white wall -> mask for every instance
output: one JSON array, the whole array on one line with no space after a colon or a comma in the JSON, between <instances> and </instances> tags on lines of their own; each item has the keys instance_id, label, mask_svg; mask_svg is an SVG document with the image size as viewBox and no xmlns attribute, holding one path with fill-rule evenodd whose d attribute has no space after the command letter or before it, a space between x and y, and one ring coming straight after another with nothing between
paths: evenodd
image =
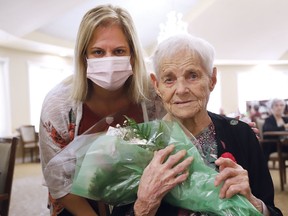
<instances>
[{"instance_id":1,"label":"white wall","mask_svg":"<svg viewBox=\"0 0 288 216\"><path fill-rule=\"evenodd\" d=\"M288 83L277 89L273 93L273 84L277 88L280 81L276 79L281 75L285 74L288 79L288 63L285 64L273 64L269 66L269 71L259 71L259 64L243 65L217 65L218 71L221 75L221 100L225 113L234 113L238 111L239 107L239 101L238 82L237 78L239 74L248 73L256 73L259 75L256 79L255 76L251 76L244 85L240 87L245 90L247 94L255 95L259 97L258 99L264 100L268 100L274 97L283 98L288 98ZM267 73L271 75L270 78L269 83L267 83L267 77L265 80L264 77ZM264 82L266 89L260 88L256 86L262 85L262 87ZM263 96L263 91L266 90L267 94ZM247 98L248 102L251 99ZM267 68L266 66L261 68Z\"/></svg>"},{"instance_id":2,"label":"white wall","mask_svg":"<svg viewBox=\"0 0 288 216\"><path fill-rule=\"evenodd\" d=\"M43 63L48 63L52 60L62 61L72 66L72 58L63 58L56 56L48 56L44 54L39 54L0 47L0 58L4 58L9 60L9 67L8 65L9 73L10 99L11 115L11 130L14 134L18 127L24 124L30 124L30 114L29 91L28 63L34 62ZM237 78L238 74L255 70L255 65L217 65L219 75L219 85L221 85L220 91L221 101L220 105L224 109L225 113L234 113L238 111L238 87ZM287 73L288 77L288 64L285 65L271 66L276 71ZM255 85L245 86L252 91L257 91L257 83L261 82L261 75L259 79L255 80ZM271 83L275 83L275 77L271 76ZM21 156L18 148L17 158ZM288 90L287 92L287 99L288 97Z\"/></svg>"},{"instance_id":3,"label":"white wall","mask_svg":"<svg viewBox=\"0 0 288 216\"><path fill-rule=\"evenodd\" d=\"M29 90L28 63L35 62L41 63L46 63L54 59L58 61L62 61L68 64L72 65L72 58L63 58L58 56L54 56L23 51L4 48L0 46L0 58L7 58L9 61L9 81L11 98L10 98L12 118L11 121L11 131L14 132L21 125L30 123L30 115ZM221 99L221 107L224 109L225 113L230 113L237 112L239 107L238 100L238 87L237 78L238 74L255 70L255 65L222 65L218 64L217 68L220 75L218 84L221 85L220 91ZM277 76L277 71L287 73L288 77L288 63L283 65L272 65L271 67L275 72L275 76ZM257 91L257 85L261 80L261 74L258 79L254 81L254 85L247 85L246 88L251 91ZM275 77L271 76L271 84L275 82ZM288 97L288 91L287 93L287 99Z\"/></svg>"},{"instance_id":4,"label":"white wall","mask_svg":"<svg viewBox=\"0 0 288 216\"><path fill-rule=\"evenodd\" d=\"M67 63L72 65L72 59L55 56L50 56L43 54L38 54L30 52L23 51L4 48L0 46L0 58L7 58L9 61L8 70L9 68L9 82L10 90L11 124L11 129L12 133L16 132L16 129L20 126L24 124L30 124L30 114L29 91L28 62L48 63L55 59L60 60Z\"/></svg>"},{"instance_id":5,"label":"white wall","mask_svg":"<svg viewBox=\"0 0 288 216\"><path fill-rule=\"evenodd\" d=\"M230 113L237 112L238 108L238 93L237 74L247 70L250 68L246 66L242 66L236 65L238 66L232 65L219 65L217 66L218 70L218 74L219 72L221 74L220 79L221 77L221 94L222 108L224 109L225 113Z\"/></svg>"}]
</instances>

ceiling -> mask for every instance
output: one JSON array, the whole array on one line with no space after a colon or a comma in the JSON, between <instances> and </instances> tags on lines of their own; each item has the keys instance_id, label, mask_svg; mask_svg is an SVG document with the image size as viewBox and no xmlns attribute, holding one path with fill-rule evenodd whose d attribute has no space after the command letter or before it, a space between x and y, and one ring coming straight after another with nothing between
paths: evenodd
<instances>
[{"instance_id":1,"label":"ceiling","mask_svg":"<svg viewBox=\"0 0 288 216\"><path fill-rule=\"evenodd\" d=\"M0 0L0 46L37 52L72 56L74 44L79 24L85 12L97 5L109 3L122 6L130 12L134 20L142 44L148 55L151 55L153 49L157 43L157 39L160 29L159 25L166 22L168 12L172 10L183 14L182 20L188 23L188 31L192 34L202 37L212 43L216 50L216 59L221 60L288 60L288 28L287 24L288 16L287 10L288 6L288 0L141 0L51 0L47 1L31 0Z\"/></svg>"}]
</instances>

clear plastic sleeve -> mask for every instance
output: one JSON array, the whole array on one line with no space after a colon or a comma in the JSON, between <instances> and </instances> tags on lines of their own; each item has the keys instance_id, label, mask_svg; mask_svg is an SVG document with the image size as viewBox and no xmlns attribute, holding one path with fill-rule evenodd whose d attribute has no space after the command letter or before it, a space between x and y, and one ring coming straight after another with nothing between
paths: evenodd
<instances>
[{"instance_id":1,"label":"clear plastic sleeve","mask_svg":"<svg viewBox=\"0 0 288 216\"><path fill-rule=\"evenodd\" d=\"M73 141L84 148L78 148L75 152L76 161L75 174L71 190L72 193L94 200L101 200L112 205L122 205L134 202L136 198L138 184L144 169L149 163L153 156L153 151L171 144L175 144L175 152L183 149L187 149L187 156L194 156L193 162L189 169L190 177L183 183L178 185L167 194L163 201L179 207L199 212L206 212L215 215L227 216L248 215L262 215L246 198L240 195L236 195L229 199L219 199L219 193L220 187L214 187L214 180L217 172L205 164L197 148L197 142L193 136L185 133L185 129L175 122L168 122L161 120L157 120L148 122L135 125L145 133L146 144L143 144L141 140L129 140L116 136L103 134L94 136L94 140L79 137L79 138Z\"/></svg>"}]
</instances>

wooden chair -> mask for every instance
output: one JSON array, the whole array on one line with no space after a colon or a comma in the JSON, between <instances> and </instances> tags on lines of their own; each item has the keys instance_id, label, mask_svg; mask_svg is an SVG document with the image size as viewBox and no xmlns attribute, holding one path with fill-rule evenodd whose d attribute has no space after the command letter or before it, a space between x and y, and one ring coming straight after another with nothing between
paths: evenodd
<instances>
[{"instance_id":1,"label":"wooden chair","mask_svg":"<svg viewBox=\"0 0 288 216\"><path fill-rule=\"evenodd\" d=\"M25 160L26 152L29 151L30 153L31 162L37 161L38 159L39 150L38 141L39 141L38 134L35 130L35 126L33 125L24 125L19 128L21 142L22 154L22 161L24 164ZM35 161L34 159L34 155L36 156Z\"/></svg>"},{"instance_id":2,"label":"wooden chair","mask_svg":"<svg viewBox=\"0 0 288 216\"><path fill-rule=\"evenodd\" d=\"M12 185L14 170L16 151L16 146L18 141L19 140L15 137L11 138L0 138L0 191L0 215L3 216L8 216L11 194Z\"/></svg>"},{"instance_id":3,"label":"wooden chair","mask_svg":"<svg viewBox=\"0 0 288 216\"><path fill-rule=\"evenodd\" d=\"M259 132L259 142L261 146L261 147L266 144L264 143L269 143L274 142L275 144L275 146L278 141L277 139L273 140L269 139L268 141L268 139L264 139L263 134L263 127L265 120L265 119L260 118L256 118L255 124L256 122L256 127L258 128ZM275 169L276 169L276 164L278 161L278 154L279 153L275 152L271 154L270 153L269 161L272 161L272 168Z\"/></svg>"},{"instance_id":4,"label":"wooden chair","mask_svg":"<svg viewBox=\"0 0 288 216\"><path fill-rule=\"evenodd\" d=\"M288 153L282 151L282 146L285 145L283 144L288 145L288 139L286 142L282 142L278 139L264 139L263 136L263 125L265 120L260 118L257 118L256 121L256 125L259 130L259 142L261 146L265 145L265 143L269 143L274 142L277 147L277 152L274 152L270 154L269 159L272 163L272 167L269 167L269 169L277 169L279 170L280 184L281 191L285 190L284 189L284 184L288 183L287 182L287 179L286 168L288 168L288 165L286 165L286 161L288 161ZM275 165L277 164L278 166Z\"/></svg>"},{"instance_id":5,"label":"wooden chair","mask_svg":"<svg viewBox=\"0 0 288 216\"><path fill-rule=\"evenodd\" d=\"M286 164L286 161L288 161L288 153L282 151L282 147L285 145L288 145L288 139L284 140L278 140L277 145L277 153L272 153L270 156L270 158L275 157L278 159L278 165L280 177L280 185L281 191L284 191L284 184L288 183L287 182L287 174L286 169L288 168L288 164ZM277 154L277 156L272 155L274 154Z\"/></svg>"}]
</instances>

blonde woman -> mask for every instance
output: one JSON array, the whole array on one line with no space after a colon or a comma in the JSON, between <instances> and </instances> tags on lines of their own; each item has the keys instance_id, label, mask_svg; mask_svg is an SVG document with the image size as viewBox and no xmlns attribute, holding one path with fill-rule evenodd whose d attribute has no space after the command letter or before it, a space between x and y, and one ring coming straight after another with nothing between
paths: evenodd
<instances>
[{"instance_id":1,"label":"blonde woman","mask_svg":"<svg viewBox=\"0 0 288 216\"><path fill-rule=\"evenodd\" d=\"M99 123L96 131L105 131L109 125L114 126L119 123L124 123L124 115L134 119L138 122L148 121L149 116L144 101L148 98L149 86L147 74L141 49L132 19L127 11L119 7L108 5L104 5L93 8L85 14L80 25L75 50L75 71L73 76L61 83L49 92L43 104L40 127L40 142L42 169L44 173L47 165L55 156L77 136L81 135L97 122ZM71 180L72 171L63 178L58 174L46 176L45 177L49 192L49 204L52 215L73 215L94 216L99 215L99 210L98 205L82 197L70 194Z\"/></svg>"}]
</instances>

